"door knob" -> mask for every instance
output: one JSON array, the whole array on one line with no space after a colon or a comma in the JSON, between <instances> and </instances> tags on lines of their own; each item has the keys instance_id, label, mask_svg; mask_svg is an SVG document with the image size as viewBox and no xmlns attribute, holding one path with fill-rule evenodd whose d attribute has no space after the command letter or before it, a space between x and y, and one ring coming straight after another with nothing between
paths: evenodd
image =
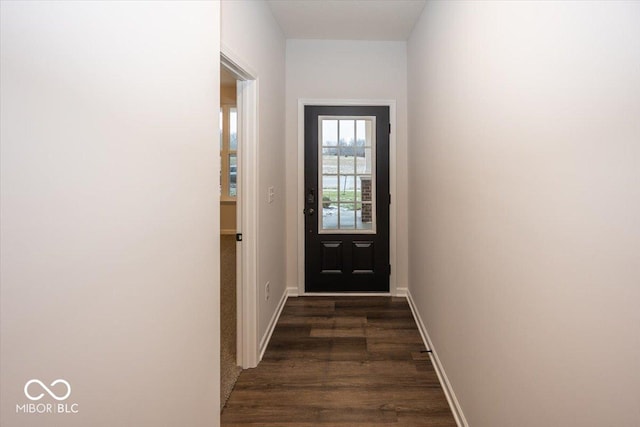
<instances>
[{"instance_id":1,"label":"door knob","mask_svg":"<svg viewBox=\"0 0 640 427\"><path fill-rule=\"evenodd\" d=\"M315 211L313 208L309 208L308 211L309 215L313 215Z\"/></svg>"}]
</instances>

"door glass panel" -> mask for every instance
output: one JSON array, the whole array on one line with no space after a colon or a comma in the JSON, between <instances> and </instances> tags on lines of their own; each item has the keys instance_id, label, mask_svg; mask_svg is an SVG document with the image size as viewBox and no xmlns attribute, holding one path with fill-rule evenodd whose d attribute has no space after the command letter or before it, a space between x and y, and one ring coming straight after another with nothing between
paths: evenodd
<instances>
[{"instance_id":1,"label":"door glass panel","mask_svg":"<svg viewBox=\"0 0 640 427\"><path fill-rule=\"evenodd\" d=\"M321 139L323 147L336 147L338 139L338 129L337 120L324 120L322 123L322 137ZM334 150L334 154L338 154Z\"/></svg>"},{"instance_id":2,"label":"door glass panel","mask_svg":"<svg viewBox=\"0 0 640 427\"><path fill-rule=\"evenodd\" d=\"M322 180L322 198L323 202L338 202L338 190L337 183L338 179L337 175L323 175ZM330 205L326 206L327 205L323 204L323 208L330 208Z\"/></svg>"},{"instance_id":3,"label":"door glass panel","mask_svg":"<svg viewBox=\"0 0 640 427\"><path fill-rule=\"evenodd\" d=\"M346 233L350 234L365 233L375 233L375 183L372 179L375 175L375 117L335 117L319 116L319 125L319 175L321 191L318 203L322 213L319 217L319 233Z\"/></svg>"},{"instance_id":4,"label":"door glass panel","mask_svg":"<svg viewBox=\"0 0 640 427\"><path fill-rule=\"evenodd\" d=\"M355 160L356 158L351 152L354 147L342 147L340 150L339 167L341 174L350 174L350 175L355 173ZM344 149L349 148L349 150Z\"/></svg>"},{"instance_id":5,"label":"door glass panel","mask_svg":"<svg viewBox=\"0 0 640 427\"><path fill-rule=\"evenodd\" d=\"M355 190L355 201L357 202L361 202L362 200L362 176L357 176L355 180L356 187Z\"/></svg>"},{"instance_id":6,"label":"door glass panel","mask_svg":"<svg viewBox=\"0 0 640 427\"><path fill-rule=\"evenodd\" d=\"M340 147L344 147L353 146L354 141L355 137L355 120L340 120L339 123L339 135L338 135Z\"/></svg>"},{"instance_id":7,"label":"door glass panel","mask_svg":"<svg viewBox=\"0 0 640 427\"><path fill-rule=\"evenodd\" d=\"M355 229L355 203L341 203L339 211L340 217L339 225L341 230L348 229Z\"/></svg>"},{"instance_id":8,"label":"door glass panel","mask_svg":"<svg viewBox=\"0 0 640 427\"><path fill-rule=\"evenodd\" d=\"M355 176L351 175L339 175L338 181L339 191L339 200L342 202L351 202L355 201L355 187L354 189Z\"/></svg>"},{"instance_id":9,"label":"door glass panel","mask_svg":"<svg viewBox=\"0 0 640 427\"><path fill-rule=\"evenodd\" d=\"M323 148L322 153L322 174L337 174L338 170L338 161L337 150L334 146L334 148Z\"/></svg>"},{"instance_id":10,"label":"door glass panel","mask_svg":"<svg viewBox=\"0 0 640 427\"><path fill-rule=\"evenodd\" d=\"M336 206L335 209L331 211L327 212L323 212L323 216L324 230L337 230L339 229L338 222L338 211Z\"/></svg>"},{"instance_id":11,"label":"door glass panel","mask_svg":"<svg viewBox=\"0 0 640 427\"><path fill-rule=\"evenodd\" d=\"M370 175L372 167L372 152L371 148L360 148L360 152L358 154L357 158L357 162L356 173L360 175Z\"/></svg>"},{"instance_id":12,"label":"door glass panel","mask_svg":"<svg viewBox=\"0 0 640 427\"><path fill-rule=\"evenodd\" d=\"M367 230L371 230L373 225L372 220L372 207L371 203L363 203L357 205L357 210L358 208L356 223L358 229Z\"/></svg>"},{"instance_id":13,"label":"door glass panel","mask_svg":"<svg viewBox=\"0 0 640 427\"><path fill-rule=\"evenodd\" d=\"M366 123L370 123L368 121L362 120L356 120L356 145L359 146L364 146L366 142Z\"/></svg>"}]
</instances>

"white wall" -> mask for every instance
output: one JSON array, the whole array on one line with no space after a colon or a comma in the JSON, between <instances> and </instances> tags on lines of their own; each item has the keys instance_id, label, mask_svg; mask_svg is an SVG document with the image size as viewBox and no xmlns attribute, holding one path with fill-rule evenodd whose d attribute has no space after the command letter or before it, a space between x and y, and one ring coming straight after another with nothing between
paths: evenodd
<instances>
[{"instance_id":1,"label":"white wall","mask_svg":"<svg viewBox=\"0 0 640 427\"><path fill-rule=\"evenodd\" d=\"M219 406L219 295L217 123L219 95L219 4L215 2L132 3L128 2L2 2L1 43L1 294L1 425L6 426L216 426ZM49 384L60 377L71 383L71 395L64 403L78 403L78 414L16 414L16 404L28 403L22 388L33 377ZM57 403L48 394L38 403ZM43 391L36 385L29 390L33 395ZM64 386L52 389L63 395Z\"/></svg>"},{"instance_id":2,"label":"white wall","mask_svg":"<svg viewBox=\"0 0 640 427\"><path fill-rule=\"evenodd\" d=\"M640 426L640 159L640 2L606 2L429 2L408 43L409 131L409 185L420 197L410 198L410 291L471 427L606 426Z\"/></svg>"},{"instance_id":3,"label":"white wall","mask_svg":"<svg viewBox=\"0 0 640 427\"><path fill-rule=\"evenodd\" d=\"M287 81L286 134L287 148L286 152L287 174L287 282L289 287L297 290L299 286L297 269L299 260L298 245L298 220L303 208L298 205L298 99L335 99L396 100L397 110L396 149L398 166L396 189L391 189L397 215L397 228L391 231L396 233L397 243L397 264L393 269L398 288L407 288L407 177L405 167L407 160L406 142L407 129L406 42L287 40Z\"/></svg>"},{"instance_id":4,"label":"white wall","mask_svg":"<svg viewBox=\"0 0 640 427\"><path fill-rule=\"evenodd\" d=\"M268 330L269 324L286 289L285 282L285 231L284 224L285 206L284 143L285 45L285 39L266 2L260 1L223 1L221 9L222 19L222 28L221 39L224 53L230 53L252 72L256 74L258 82L258 172L259 176L258 193L259 198L258 213L259 218L258 231L258 334L260 340ZM273 203L267 202L267 193L270 186L274 186L275 196ZM270 281L270 299L265 301L265 284Z\"/></svg>"}]
</instances>

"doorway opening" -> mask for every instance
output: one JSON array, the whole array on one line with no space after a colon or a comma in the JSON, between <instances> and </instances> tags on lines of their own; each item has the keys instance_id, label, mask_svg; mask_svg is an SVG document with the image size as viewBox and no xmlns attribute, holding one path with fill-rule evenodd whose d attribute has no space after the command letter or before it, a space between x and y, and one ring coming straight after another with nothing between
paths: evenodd
<instances>
[{"instance_id":1,"label":"doorway opening","mask_svg":"<svg viewBox=\"0 0 640 427\"><path fill-rule=\"evenodd\" d=\"M235 75L221 65L220 70L220 251L220 373L221 409L225 404L242 370L238 363L237 350L237 250L236 246L237 222L238 164L237 160L238 144L237 80Z\"/></svg>"},{"instance_id":2,"label":"doorway opening","mask_svg":"<svg viewBox=\"0 0 640 427\"><path fill-rule=\"evenodd\" d=\"M253 73L247 71L228 55L223 52L220 59L220 243L221 269L220 294L220 370L221 410L224 405L242 369L256 367L258 358L257 327L257 294L255 285L257 274L257 201L256 196L257 178L257 82Z\"/></svg>"}]
</instances>

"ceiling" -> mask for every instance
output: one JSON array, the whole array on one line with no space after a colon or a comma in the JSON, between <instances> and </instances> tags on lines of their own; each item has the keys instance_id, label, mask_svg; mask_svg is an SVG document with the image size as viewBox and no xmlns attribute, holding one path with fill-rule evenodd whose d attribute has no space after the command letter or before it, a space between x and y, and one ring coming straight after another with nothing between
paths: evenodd
<instances>
[{"instance_id":1,"label":"ceiling","mask_svg":"<svg viewBox=\"0 0 640 427\"><path fill-rule=\"evenodd\" d=\"M407 40L415 23L419 17L426 2L425 0L267 0L273 13L287 39L321 39L344 40Z\"/></svg>"}]
</instances>

